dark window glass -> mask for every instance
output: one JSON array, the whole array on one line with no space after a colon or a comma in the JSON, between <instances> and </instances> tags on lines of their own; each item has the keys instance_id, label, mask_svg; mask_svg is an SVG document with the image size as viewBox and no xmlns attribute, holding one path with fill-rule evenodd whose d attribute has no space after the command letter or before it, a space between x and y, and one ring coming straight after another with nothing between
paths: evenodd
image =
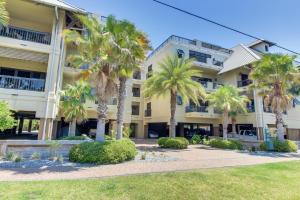
<instances>
[{"instance_id":1,"label":"dark window glass","mask_svg":"<svg viewBox=\"0 0 300 200\"><path fill-rule=\"evenodd\" d=\"M190 50L189 53L189 57L192 58L196 59L198 62L207 63L207 58L211 58L211 55L203 53Z\"/></svg>"},{"instance_id":2,"label":"dark window glass","mask_svg":"<svg viewBox=\"0 0 300 200\"><path fill-rule=\"evenodd\" d=\"M146 105L147 109L147 110L151 110L151 102L147 103L147 107Z\"/></svg>"},{"instance_id":3,"label":"dark window glass","mask_svg":"<svg viewBox=\"0 0 300 200\"><path fill-rule=\"evenodd\" d=\"M13 69L5 68L1 68L1 75L12 76L16 75L15 74L15 70Z\"/></svg>"},{"instance_id":4,"label":"dark window glass","mask_svg":"<svg viewBox=\"0 0 300 200\"><path fill-rule=\"evenodd\" d=\"M132 115L139 115L139 105L132 105Z\"/></svg>"},{"instance_id":5,"label":"dark window glass","mask_svg":"<svg viewBox=\"0 0 300 200\"><path fill-rule=\"evenodd\" d=\"M30 74L32 74L28 71L18 70L17 73L17 77L19 77L30 78Z\"/></svg>"},{"instance_id":6,"label":"dark window glass","mask_svg":"<svg viewBox=\"0 0 300 200\"><path fill-rule=\"evenodd\" d=\"M177 49L177 52L178 58L183 58L184 56L184 51L181 49Z\"/></svg>"},{"instance_id":7,"label":"dark window glass","mask_svg":"<svg viewBox=\"0 0 300 200\"><path fill-rule=\"evenodd\" d=\"M266 44L265 46L265 51L268 52L269 50L268 46Z\"/></svg>"},{"instance_id":8,"label":"dark window glass","mask_svg":"<svg viewBox=\"0 0 300 200\"><path fill-rule=\"evenodd\" d=\"M152 70L152 64L148 66L148 72L152 72L153 68Z\"/></svg>"}]
</instances>

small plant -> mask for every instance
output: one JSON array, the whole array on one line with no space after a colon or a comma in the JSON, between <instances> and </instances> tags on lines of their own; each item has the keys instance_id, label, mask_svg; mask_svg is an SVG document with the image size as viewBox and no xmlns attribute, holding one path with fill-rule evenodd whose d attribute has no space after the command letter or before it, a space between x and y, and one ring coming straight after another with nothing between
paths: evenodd
<instances>
[{"instance_id":1,"label":"small plant","mask_svg":"<svg viewBox=\"0 0 300 200\"><path fill-rule=\"evenodd\" d=\"M35 160L39 160L41 158L41 154L37 152L35 152L31 155L31 159Z\"/></svg>"},{"instance_id":2,"label":"small plant","mask_svg":"<svg viewBox=\"0 0 300 200\"><path fill-rule=\"evenodd\" d=\"M20 162L22 160L22 156L20 154L12 152L8 152L6 155L6 159L13 162Z\"/></svg>"},{"instance_id":3,"label":"small plant","mask_svg":"<svg viewBox=\"0 0 300 200\"><path fill-rule=\"evenodd\" d=\"M197 134L193 135L193 137L191 139L191 144L200 144L202 141L202 139L200 135L195 135Z\"/></svg>"},{"instance_id":4,"label":"small plant","mask_svg":"<svg viewBox=\"0 0 300 200\"><path fill-rule=\"evenodd\" d=\"M147 152L145 152L141 154L141 160L146 160Z\"/></svg>"},{"instance_id":5,"label":"small plant","mask_svg":"<svg viewBox=\"0 0 300 200\"><path fill-rule=\"evenodd\" d=\"M58 150L61 148L62 144L61 146L60 142L52 140L53 141L48 141L47 143L49 146L49 151L50 157L58 157Z\"/></svg>"}]
</instances>

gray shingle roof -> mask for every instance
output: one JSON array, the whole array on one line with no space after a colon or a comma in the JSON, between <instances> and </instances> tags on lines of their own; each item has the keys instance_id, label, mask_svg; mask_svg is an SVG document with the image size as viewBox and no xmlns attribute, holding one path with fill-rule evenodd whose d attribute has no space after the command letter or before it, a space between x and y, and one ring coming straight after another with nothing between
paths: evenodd
<instances>
[{"instance_id":1,"label":"gray shingle roof","mask_svg":"<svg viewBox=\"0 0 300 200\"><path fill-rule=\"evenodd\" d=\"M252 63L261 59L260 55L254 51L242 44L240 44L232 48L233 52L229 58L224 62L223 69L218 73L220 74L233 70L246 65Z\"/></svg>"},{"instance_id":2,"label":"gray shingle roof","mask_svg":"<svg viewBox=\"0 0 300 200\"><path fill-rule=\"evenodd\" d=\"M51 6L56 6L65 10L66 10L74 12L83 13L87 13L87 11L85 11L85 10L70 4L65 2L61 0L32 0L32 1Z\"/></svg>"}]
</instances>

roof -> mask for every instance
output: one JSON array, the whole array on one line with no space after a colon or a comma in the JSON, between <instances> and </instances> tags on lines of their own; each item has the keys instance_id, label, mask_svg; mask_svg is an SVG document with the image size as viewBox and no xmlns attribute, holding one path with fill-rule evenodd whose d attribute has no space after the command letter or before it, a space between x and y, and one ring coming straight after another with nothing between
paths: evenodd
<instances>
[{"instance_id":1,"label":"roof","mask_svg":"<svg viewBox=\"0 0 300 200\"><path fill-rule=\"evenodd\" d=\"M256 40L253 42L247 45L248 47L252 47L261 43L264 43L269 44L270 47L275 45L277 43L274 43L270 41L262 39L258 40Z\"/></svg>"},{"instance_id":2,"label":"roof","mask_svg":"<svg viewBox=\"0 0 300 200\"><path fill-rule=\"evenodd\" d=\"M257 61L261 59L261 58L259 55L259 54L242 44L240 44L232 48L233 52L229 58L224 62L223 67L223 69L218 73L221 74L230 71L249 64Z\"/></svg>"},{"instance_id":3,"label":"roof","mask_svg":"<svg viewBox=\"0 0 300 200\"><path fill-rule=\"evenodd\" d=\"M43 4L55 7L58 7L62 9L74 12L83 13L87 13L87 11L85 11L85 10L70 4L65 2L61 0L32 0L32 1Z\"/></svg>"}]
</instances>

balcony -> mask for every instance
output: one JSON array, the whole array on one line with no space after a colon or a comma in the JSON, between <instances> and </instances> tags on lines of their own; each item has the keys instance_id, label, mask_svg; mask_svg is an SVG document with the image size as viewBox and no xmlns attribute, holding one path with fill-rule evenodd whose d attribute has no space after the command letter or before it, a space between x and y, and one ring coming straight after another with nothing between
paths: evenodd
<instances>
[{"instance_id":1,"label":"balcony","mask_svg":"<svg viewBox=\"0 0 300 200\"><path fill-rule=\"evenodd\" d=\"M43 92L45 89L45 80L41 79L27 78L18 77L10 76L0 75L0 88L11 89L23 90L32 91Z\"/></svg>"},{"instance_id":2,"label":"balcony","mask_svg":"<svg viewBox=\"0 0 300 200\"><path fill-rule=\"evenodd\" d=\"M50 45L51 41L51 34L49 33L35 31L22 28L15 27L11 26L7 26L7 27L2 26L1 28L0 26L0 36L16 39L21 40L38 43L49 45Z\"/></svg>"},{"instance_id":3,"label":"balcony","mask_svg":"<svg viewBox=\"0 0 300 200\"><path fill-rule=\"evenodd\" d=\"M208 106L188 106L185 108L185 112L188 113L193 112L197 112L208 113Z\"/></svg>"},{"instance_id":4,"label":"balcony","mask_svg":"<svg viewBox=\"0 0 300 200\"><path fill-rule=\"evenodd\" d=\"M255 107L253 106L248 106L247 108L247 112L250 113L256 112L255 111Z\"/></svg>"},{"instance_id":5,"label":"balcony","mask_svg":"<svg viewBox=\"0 0 300 200\"><path fill-rule=\"evenodd\" d=\"M139 71L135 71L133 75L133 79L140 80L141 80L141 72Z\"/></svg>"},{"instance_id":6,"label":"balcony","mask_svg":"<svg viewBox=\"0 0 300 200\"><path fill-rule=\"evenodd\" d=\"M271 106L264 106L263 109L265 113L273 113L272 108ZM286 116L287 112L288 111L283 111L283 115L284 113Z\"/></svg>"},{"instance_id":7,"label":"balcony","mask_svg":"<svg viewBox=\"0 0 300 200\"><path fill-rule=\"evenodd\" d=\"M145 110L145 117L151 117L152 113L152 110Z\"/></svg>"},{"instance_id":8,"label":"balcony","mask_svg":"<svg viewBox=\"0 0 300 200\"><path fill-rule=\"evenodd\" d=\"M247 80L242 80L237 82L237 87L244 87L249 85L252 84L252 80L246 79Z\"/></svg>"}]
</instances>

